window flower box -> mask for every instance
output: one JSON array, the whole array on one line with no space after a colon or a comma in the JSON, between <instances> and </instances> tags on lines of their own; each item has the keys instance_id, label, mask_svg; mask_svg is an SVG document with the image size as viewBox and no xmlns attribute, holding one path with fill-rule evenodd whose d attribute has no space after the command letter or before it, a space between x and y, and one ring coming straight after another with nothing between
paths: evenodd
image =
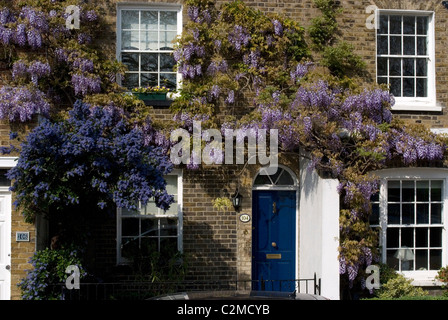
<instances>
[{"instance_id":1,"label":"window flower box","mask_svg":"<svg viewBox=\"0 0 448 320\"><path fill-rule=\"evenodd\" d=\"M149 100L166 100L167 93L134 93L133 91L134 96L135 96L139 99L144 101Z\"/></svg>"},{"instance_id":2,"label":"window flower box","mask_svg":"<svg viewBox=\"0 0 448 320\"><path fill-rule=\"evenodd\" d=\"M132 94L138 98L144 101L151 100L166 100L167 98L167 94L170 90L171 89L165 87L155 86L156 87L152 87L136 88L132 89Z\"/></svg>"}]
</instances>

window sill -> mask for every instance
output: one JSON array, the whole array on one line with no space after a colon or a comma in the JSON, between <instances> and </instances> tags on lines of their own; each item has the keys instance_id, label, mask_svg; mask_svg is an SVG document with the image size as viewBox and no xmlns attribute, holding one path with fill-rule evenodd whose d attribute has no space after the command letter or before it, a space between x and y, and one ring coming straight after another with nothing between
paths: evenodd
<instances>
[{"instance_id":1,"label":"window sill","mask_svg":"<svg viewBox=\"0 0 448 320\"><path fill-rule=\"evenodd\" d=\"M438 282L435 278L438 272L433 270L424 270L420 271L402 271L401 273L408 279L412 279L412 285L416 286L435 287L440 286L444 283Z\"/></svg>"},{"instance_id":2,"label":"window sill","mask_svg":"<svg viewBox=\"0 0 448 320\"><path fill-rule=\"evenodd\" d=\"M393 106L391 108L392 111L398 111L419 112L440 112L442 111L442 107L434 104L412 103L406 103L398 102Z\"/></svg>"}]
</instances>

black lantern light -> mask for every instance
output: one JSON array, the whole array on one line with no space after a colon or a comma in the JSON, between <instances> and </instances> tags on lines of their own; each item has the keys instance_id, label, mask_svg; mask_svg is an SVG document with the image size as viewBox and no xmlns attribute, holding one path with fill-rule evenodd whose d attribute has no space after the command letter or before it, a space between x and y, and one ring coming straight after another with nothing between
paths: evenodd
<instances>
[{"instance_id":1,"label":"black lantern light","mask_svg":"<svg viewBox=\"0 0 448 320\"><path fill-rule=\"evenodd\" d=\"M238 188L235 193L232 197L232 202L234 207L236 211L240 211L238 210L240 209L242 204L242 200L243 196L240 194Z\"/></svg>"}]
</instances>

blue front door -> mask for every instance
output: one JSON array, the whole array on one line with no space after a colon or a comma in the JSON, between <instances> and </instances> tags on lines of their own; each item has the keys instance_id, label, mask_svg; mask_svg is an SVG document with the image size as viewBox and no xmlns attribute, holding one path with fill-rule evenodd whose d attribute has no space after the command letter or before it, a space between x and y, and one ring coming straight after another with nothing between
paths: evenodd
<instances>
[{"instance_id":1,"label":"blue front door","mask_svg":"<svg viewBox=\"0 0 448 320\"><path fill-rule=\"evenodd\" d=\"M252 268L253 290L262 291L286 291L290 292L295 290L296 258L296 191L253 191L253 236L252 253L253 257Z\"/></svg>"}]
</instances>

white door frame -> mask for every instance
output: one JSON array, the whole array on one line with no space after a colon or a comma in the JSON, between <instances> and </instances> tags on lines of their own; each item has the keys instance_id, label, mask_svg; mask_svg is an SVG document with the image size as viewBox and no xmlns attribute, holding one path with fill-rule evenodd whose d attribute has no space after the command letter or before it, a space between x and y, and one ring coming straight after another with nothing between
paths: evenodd
<instances>
[{"instance_id":1,"label":"white door frame","mask_svg":"<svg viewBox=\"0 0 448 320\"><path fill-rule=\"evenodd\" d=\"M255 175L252 181L252 192L260 190L285 191L295 191L296 195L296 223L295 230L296 228L295 237L295 244L296 248L295 257L295 278L299 280L299 201L300 203L299 197L300 193L299 184L299 180L296 175L292 170L292 169L284 165L278 164L278 168L284 169L291 177L293 179L294 185L290 186L284 186L262 185L257 185L259 186L254 185L255 180L264 168L267 170L268 166L260 168ZM254 213L252 210L252 216Z\"/></svg>"},{"instance_id":2,"label":"white door frame","mask_svg":"<svg viewBox=\"0 0 448 320\"><path fill-rule=\"evenodd\" d=\"M11 250L12 232L11 228L12 212L12 194L8 187L4 186L0 186L0 196L6 198L2 208L0 208L0 221L6 222L5 223L0 231L0 235L3 239L0 239L0 300L11 300ZM0 157L0 169L9 169L15 166L17 162L17 157Z\"/></svg>"}]
</instances>

